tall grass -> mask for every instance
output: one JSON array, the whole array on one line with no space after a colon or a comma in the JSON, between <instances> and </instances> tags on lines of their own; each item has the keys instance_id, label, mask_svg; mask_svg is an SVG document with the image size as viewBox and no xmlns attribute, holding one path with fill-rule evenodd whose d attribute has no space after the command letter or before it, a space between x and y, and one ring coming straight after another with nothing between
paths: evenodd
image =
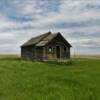
<instances>
[{"instance_id":1,"label":"tall grass","mask_svg":"<svg viewBox=\"0 0 100 100\"><path fill-rule=\"evenodd\" d=\"M100 100L100 60L98 59L73 59L70 61L66 63L46 62L39 62L25 61L15 57L11 58L7 57L8 58L0 58L0 100Z\"/></svg>"}]
</instances>

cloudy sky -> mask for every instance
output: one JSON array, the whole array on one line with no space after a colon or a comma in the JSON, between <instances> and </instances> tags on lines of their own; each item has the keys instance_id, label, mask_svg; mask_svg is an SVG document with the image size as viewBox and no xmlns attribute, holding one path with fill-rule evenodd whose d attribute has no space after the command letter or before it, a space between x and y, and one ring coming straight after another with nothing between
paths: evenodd
<instances>
[{"instance_id":1,"label":"cloudy sky","mask_svg":"<svg viewBox=\"0 0 100 100\"><path fill-rule=\"evenodd\" d=\"M61 32L65 37L72 45L73 46L72 53L73 54L74 52L78 54L100 54L100 1L98 0L0 0L0 54L19 54L20 52L20 45L32 37L49 31L56 32Z\"/></svg>"}]
</instances>

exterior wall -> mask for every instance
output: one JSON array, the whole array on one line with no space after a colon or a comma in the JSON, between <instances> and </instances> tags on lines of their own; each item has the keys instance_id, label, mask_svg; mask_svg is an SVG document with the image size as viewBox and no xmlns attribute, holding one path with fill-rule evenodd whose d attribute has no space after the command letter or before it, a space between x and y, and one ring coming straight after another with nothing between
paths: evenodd
<instances>
[{"instance_id":1,"label":"exterior wall","mask_svg":"<svg viewBox=\"0 0 100 100\"><path fill-rule=\"evenodd\" d=\"M55 60L65 60L70 58L70 47L60 38L58 37L55 39L45 47L44 48L45 53L44 60L52 60L50 61ZM59 46L60 48L60 58L57 58L56 51L56 46ZM49 52L49 46L53 47L52 48L52 52ZM65 51L64 52L64 48L65 46L67 50Z\"/></svg>"},{"instance_id":2,"label":"exterior wall","mask_svg":"<svg viewBox=\"0 0 100 100\"><path fill-rule=\"evenodd\" d=\"M36 60L43 60L43 47L36 47L36 51L35 54Z\"/></svg>"},{"instance_id":3,"label":"exterior wall","mask_svg":"<svg viewBox=\"0 0 100 100\"><path fill-rule=\"evenodd\" d=\"M29 46L27 47L22 47L21 50L21 56L23 59L34 60L43 60L43 48L41 47Z\"/></svg>"},{"instance_id":4,"label":"exterior wall","mask_svg":"<svg viewBox=\"0 0 100 100\"><path fill-rule=\"evenodd\" d=\"M47 60L56 60L56 59L55 51L53 46L52 44L53 50L53 52L49 53L49 46L50 46L52 45L48 45L44 47L44 58L42 59Z\"/></svg>"},{"instance_id":5,"label":"exterior wall","mask_svg":"<svg viewBox=\"0 0 100 100\"><path fill-rule=\"evenodd\" d=\"M69 51L66 51L65 53L64 49L64 45L59 44L60 48L60 58L57 58L56 51L56 45L52 45L53 51L51 52L48 51L49 45L46 47L45 48L46 54L44 58L44 60L65 60L70 58L70 48L68 46ZM50 44L50 46L51 46L51 45Z\"/></svg>"},{"instance_id":6,"label":"exterior wall","mask_svg":"<svg viewBox=\"0 0 100 100\"><path fill-rule=\"evenodd\" d=\"M34 46L29 46L27 47L21 47L21 57L24 59L30 59L31 60L35 58L35 51Z\"/></svg>"}]
</instances>

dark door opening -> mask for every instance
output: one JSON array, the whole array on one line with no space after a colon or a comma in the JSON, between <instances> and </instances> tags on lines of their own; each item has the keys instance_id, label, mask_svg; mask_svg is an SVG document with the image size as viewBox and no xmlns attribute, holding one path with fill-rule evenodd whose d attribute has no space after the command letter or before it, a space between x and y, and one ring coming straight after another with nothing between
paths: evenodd
<instances>
[{"instance_id":1,"label":"dark door opening","mask_svg":"<svg viewBox=\"0 0 100 100\"><path fill-rule=\"evenodd\" d=\"M60 46L56 46L56 54L57 58L60 58Z\"/></svg>"}]
</instances>

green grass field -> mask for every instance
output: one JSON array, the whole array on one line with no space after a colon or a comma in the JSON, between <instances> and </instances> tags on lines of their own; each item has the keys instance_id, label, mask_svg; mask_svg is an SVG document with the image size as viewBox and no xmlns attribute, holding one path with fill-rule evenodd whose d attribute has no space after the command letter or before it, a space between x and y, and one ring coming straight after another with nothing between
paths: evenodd
<instances>
[{"instance_id":1,"label":"green grass field","mask_svg":"<svg viewBox=\"0 0 100 100\"><path fill-rule=\"evenodd\" d=\"M67 63L55 63L45 62L47 63L40 62L36 62L24 61L17 58L0 58L0 100L100 100L100 59L74 59L71 61Z\"/></svg>"}]
</instances>

